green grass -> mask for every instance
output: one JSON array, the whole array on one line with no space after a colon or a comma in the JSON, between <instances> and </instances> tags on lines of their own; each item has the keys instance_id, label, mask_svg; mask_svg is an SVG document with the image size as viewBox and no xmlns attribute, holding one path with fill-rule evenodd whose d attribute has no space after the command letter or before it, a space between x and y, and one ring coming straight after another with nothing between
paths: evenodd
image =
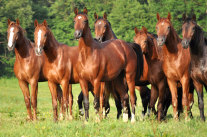
<instances>
[{"instance_id":1,"label":"green grass","mask_svg":"<svg viewBox=\"0 0 207 137\"><path fill-rule=\"evenodd\" d=\"M102 120L99 124L95 122L95 114L92 103L94 98L90 95L90 118L88 124L84 124L84 119L78 118L78 107L76 101L78 95L80 91L80 86L77 84L73 86L74 103L73 108L73 116L76 118L72 121L67 120L56 123L53 122L52 107L51 97L47 83L48 82L39 83L38 99L38 122L30 122L26 121L27 114L22 93L19 87L18 82L16 78L8 79L0 78L0 136L25 136L23 137L32 136L93 136L125 136L129 137L134 136L197 136L202 137L207 136L207 126L206 122L201 122L199 118L199 113L197 101L197 97L195 93L195 101L192 112L195 118L187 122L183 118L178 122L174 121L172 117L172 107L169 109L166 121L159 124L155 119L151 118L147 118L143 121L140 120L141 113L142 107L138 93L137 91L138 101L136 108L136 116L137 120L135 124L127 123L122 122L122 120L116 120L116 110L113 98L110 101L111 107L111 111L107 119ZM207 96L205 91L205 98L204 102L207 102ZM204 109L207 110L206 104Z\"/></svg>"}]
</instances>

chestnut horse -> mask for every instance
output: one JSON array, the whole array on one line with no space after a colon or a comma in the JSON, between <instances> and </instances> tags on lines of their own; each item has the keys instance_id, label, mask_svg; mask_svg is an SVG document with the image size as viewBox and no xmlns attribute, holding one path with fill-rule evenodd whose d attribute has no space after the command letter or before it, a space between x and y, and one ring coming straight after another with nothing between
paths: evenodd
<instances>
[{"instance_id":1,"label":"chestnut horse","mask_svg":"<svg viewBox=\"0 0 207 137\"><path fill-rule=\"evenodd\" d=\"M88 93L88 83L90 82L94 87L94 94L98 99L100 94L100 106L102 107L103 98L103 94L99 93L100 83L106 81L113 81L120 87L117 91L120 95L124 108L123 117L124 121L128 121L127 107L128 95L121 86L124 86L124 76L125 76L130 93L130 98L132 110L132 122L135 122L135 106L136 102L135 95L135 79L137 75L138 79L141 76L143 68L143 61L141 49L139 50L134 49L125 42L121 40L115 40L107 41L101 44L95 41L92 37L88 21L87 13L87 9L85 7L82 13L78 13L78 9L76 7L74 10L76 16L75 16L74 20L75 38L79 40L79 55L77 63L77 68L79 73L80 83L84 96L85 116L87 120L89 116L88 110L89 108Z\"/></svg>"},{"instance_id":2,"label":"chestnut horse","mask_svg":"<svg viewBox=\"0 0 207 137\"><path fill-rule=\"evenodd\" d=\"M15 53L16 59L14 65L14 72L16 77L17 77L19 84L20 87L24 96L25 103L27 110L28 116L30 120L36 120L37 118L37 111L36 113L37 107L37 100L38 86L38 82L48 81L47 80L42 73L42 69L44 62L45 57L37 57L35 54L34 47L34 43L27 39L25 35L24 36L24 31L21 27L18 19L17 18L16 23L9 20L8 18L7 40L8 38L8 50L11 51L15 48ZM59 84L57 88L58 90L58 97L60 104L61 102L61 96L62 92L60 87ZM31 86L31 103L30 105L30 100L29 83ZM33 117L32 115L31 108L31 104L33 108Z\"/></svg>"},{"instance_id":3,"label":"chestnut horse","mask_svg":"<svg viewBox=\"0 0 207 137\"><path fill-rule=\"evenodd\" d=\"M57 87L59 83L62 86L63 98L62 102L63 106L63 116L65 116L65 109L67 108L68 104L68 95L69 97L69 119L72 119L72 102L73 104L72 92L69 88L69 83L74 84L79 82L79 80L77 72L75 65L77 61L78 53L78 47L70 47L64 44L61 44L56 40L48 26L46 20L44 20L42 24L38 24L37 20L36 19L34 23L35 27L34 37L35 45L35 53L38 57L42 57L42 55L45 59L45 60L42 71L44 75L48 80L48 84L52 97L52 103L53 107L54 119L56 121L58 116L57 113Z\"/></svg>"},{"instance_id":4,"label":"chestnut horse","mask_svg":"<svg viewBox=\"0 0 207 137\"><path fill-rule=\"evenodd\" d=\"M188 111L190 111L189 103L189 99L192 100L189 98L193 98L193 95L187 96L189 95L190 77L189 71L190 61L190 56L189 49L183 49L181 44L181 40L174 29L171 23L171 16L169 12L167 18L161 18L157 12L157 19L158 21L156 25L156 29L158 37L157 40L157 45L162 46L163 52L163 62L162 67L165 74L167 78L168 85L170 89L172 97L172 103L174 115L174 119L178 119L178 114L177 110L178 104L177 95L178 97L177 89L179 81L180 82L182 86L182 93L183 91L182 98L182 102L183 108L185 112L185 118L189 117L188 116Z\"/></svg>"},{"instance_id":5,"label":"chestnut horse","mask_svg":"<svg viewBox=\"0 0 207 137\"><path fill-rule=\"evenodd\" d=\"M159 94L159 100L157 105L158 113L158 121L160 121L166 114L168 109L171 102L171 101L168 100L171 99L170 95L170 91L168 87L167 89L167 80L163 71L162 66L162 56L158 56L161 55L162 55L162 49L159 49L162 47L158 47L157 44L156 37L153 35L147 32L147 29L144 27L143 26L141 30L138 30L135 26L135 34L134 41L141 46L143 54L144 54L147 62L148 68L148 73L147 78L149 82L151 85L151 91L150 108L153 108L157 100ZM164 110L165 112L162 111Z\"/></svg>"},{"instance_id":6,"label":"chestnut horse","mask_svg":"<svg viewBox=\"0 0 207 137\"><path fill-rule=\"evenodd\" d=\"M182 33L183 37L182 44L183 48L187 49L189 46L191 58L190 73L191 77L193 80L194 85L197 92L198 97L198 101L200 112L200 116L203 121L205 121L204 110L203 91L203 84L207 90L207 69L206 71L207 66L206 61L207 63L207 54L206 56L207 50L207 40L204 36L204 33L201 27L197 25L196 21L196 17L194 14L192 18L186 18L186 16L187 15L183 14L183 20L184 22L182 26Z\"/></svg>"},{"instance_id":7,"label":"chestnut horse","mask_svg":"<svg viewBox=\"0 0 207 137\"><path fill-rule=\"evenodd\" d=\"M111 25L109 21L107 19L107 15L105 12L102 18L99 18L97 14L95 12L94 14L94 18L96 19L95 24L95 34L96 38L99 42L103 42L109 40L117 39L117 38L111 27ZM146 86L142 86L136 85L136 89L140 91L140 95L142 100L142 104L144 109L142 112L143 117L144 116L147 110L148 105L150 101L150 89ZM147 65L145 57L143 56L144 61L144 65L143 76L141 77L141 81L148 83L148 81L146 81L147 77L148 69L148 65Z\"/></svg>"}]
</instances>

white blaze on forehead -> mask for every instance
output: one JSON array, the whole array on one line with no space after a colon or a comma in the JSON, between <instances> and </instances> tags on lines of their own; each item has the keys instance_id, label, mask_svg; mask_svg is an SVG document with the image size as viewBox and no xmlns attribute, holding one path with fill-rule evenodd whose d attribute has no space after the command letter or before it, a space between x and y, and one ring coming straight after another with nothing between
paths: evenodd
<instances>
[{"instance_id":1,"label":"white blaze on forehead","mask_svg":"<svg viewBox=\"0 0 207 137\"><path fill-rule=\"evenodd\" d=\"M101 21L98 23L101 24Z\"/></svg>"},{"instance_id":2,"label":"white blaze on forehead","mask_svg":"<svg viewBox=\"0 0 207 137\"><path fill-rule=\"evenodd\" d=\"M78 19L81 19L82 17L83 16L78 16Z\"/></svg>"},{"instance_id":3,"label":"white blaze on forehead","mask_svg":"<svg viewBox=\"0 0 207 137\"><path fill-rule=\"evenodd\" d=\"M9 47L12 47L13 43L14 29L14 27L11 27L10 32L8 44Z\"/></svg>"},{"instance_id":4,"label":"white blaze on forehead","mask_svg":"<svg viewBox=\"0 0 207 137\"><path fill-rule=\"evenodd\" d=\"M163 21L161 25L164 25L164 23Z\"/></svg>"},{"instance_id":5,"label":"white blaze on forehead","mask_svg":"<svg viewBox=\"0 0 207 137\"><path fill-rule=\"evenodd\" d=\"M38 39L37 43L38 49L38 51L40 46L41 36L42 30L39 30L38 33Z\"/></svg>"}]
</instances>

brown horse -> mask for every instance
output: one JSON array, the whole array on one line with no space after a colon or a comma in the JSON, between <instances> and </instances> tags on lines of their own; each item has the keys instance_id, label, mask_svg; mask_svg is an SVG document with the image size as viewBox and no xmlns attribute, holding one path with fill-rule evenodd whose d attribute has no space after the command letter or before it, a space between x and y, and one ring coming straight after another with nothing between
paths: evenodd
<instances>
[{"instance_id":1,"label":"brown horse","mask_svg":"<svg viewBox=\"0 0 207 137\"><path fill-rule=\"evenodd\" d=\"M182 44L183 48L187 49L189 45L190 50L191 60L190 71L191 77L193 80L194 85L197 92L198 97L198 101L200 112L200 116L203 121L205 121L204 110L203 91L203 84L207 90L207 75L206 77L207 72L206 68L207 66L206 61L207 63L207 54L206 56L207 50L207 40L204 36L204 35L203 31L201 27L197 25L196 21L196 17L194 14L192 18L186 18L186 16L187 15L183 14L183 20L184 22L182 26L182 33L183 37Z\"/></svg>"},{"instance_id":2,"label":"brown horse","mask_svg":"<svg viewBox=\"0 0 207 137\"><path fill-rule=\"evenodd\" d=\"M124 109L124 113L123 115L124 121L128 121L127 106L128 94L121 88L124 84L124 75L126 78L127 83L130 93L130 98L132 109L132 122L135 122L135 105L136 101L135 96L135 81L137 69L139 70L137 76L137 77L141 77L143 66L143 59L136 56L142 57L141 49L136 51L130 46L125 42L121 40L115 40L107 41L101 44L95 41L92 37L88 22L87 11L86 7L82 13L78 13L78 9L76 7L74 11L76 15L74 19L75 38L79 40L79 55L77 63L77 68L79 73L80 83L84 96L85 104L84 102L85 108L85 116L87 120L89 116L88 111L89 106L88 99L88 83L90 82L94 87L94 91L95 97L99 98L99 93L100 83L106 81L112 81L117 82L117 86L119 86L119 90L117 91L120 95ZM100 94L100 104L102 108L102 102L103 98L103 94Z\"/></svg>"},{"instance_id":3,"label":"brown horse","mask_svg":"<svg viewBox=\"0 0 207 137\"><path fill-rule=\"evenodd\" d=\"M54 120L56 121L58 116L57 113L57 87L59 83L62 87L63 91L63 101L62 99L63 107L63 116L65 116L65 109L67 108L68 104L68 95L69 97L69 119L73 118L72 117L72 105L73 101L72 96L72 92L69 88L69 83L74 84L74 83L78 83L79 80L77 72L75 65L77 61L78 53L78 47L70 47L64 44L61 44L56 40L48 26L46 20L41 24L38 24L38 22L36 19L34 23L35 25L34 39L35 43L35 53L38 57L42 57L42 55L45 59L45 61L43 67L42 72L47 79L48 79L48 83L52 97L53 110L54 114Z\"/></svg>"},{"instance_id":4,"label":"brown horse","mask_svg":"<svg viewBox=\"0 0 207 137\"><path fill-rule=\"evenodd\" d=\"M177 86L179 82L181 83L182 87L182 92L183 92L182 96L182 100L183 110L187 109L187 111L185 111L185 118L189 117L188 116L188 111L190 110L188 97L192 97L193 96L188 96L189 92L189 87L190 77L189 72L190 60L190 56L189 49L183 49L181 44L181 40L174 29L171 23L171 16L169 12L167 18L160 18L159 14L157 12L157 19L158 21L156 25L156 29L158 37L157 40L157 44L163 48L163 70L167 78L167 81L171 92L172 98L172 103L174 115L174 119L178 119L178 114L177 110L178 104L177 95L178 97L177 90Z\"/></svg>"},{"instance_id":5,"label":"brown horse","mask_svg":"<svg viewBox=\"0 0 207 137\"><path fill-rule=\"evenodd\" d=\"M158 107L157 105L158 111L158 121L160 121L163 117L163 111L164 109L167 113L168 106L171 104L164 100L168 100L170 97L170 91L167 87L167 80L163 71L162 66L162 57L159 57L159 55L162 55L162 50L157 45L156 36L155 38L152 34L148 33L146 28L144 27L143 26L141 30L137 30L139 29L135 28L135 34L134 41L141 46L143 53L145 56L148 66L148 75L147 75L149 83L151 84L151 91L150 108L152 108L155 104L157 100L158 95L159 96ZM164 105L165 101L167 103L165 104ZM165 106L165 105L166 105L166 109Z\"/></svg>"},{"instance_id":6,"label":"brown horse","mask_svg":"<svg viewBox=\"0 0 207 137\"><path fill-rule=\"evenodd\" d=\"M95 34L96 38L99 42L103 42L109 40L117 39L116 35L115 34L112 29L110 22L107 19L107 15L105 12L102 18L99 18L97 14L95 12L94 14L94 18L96 19L95 24ZM136 89L140 91L140 95L142 100L142 104L144 109L142 113L143 115L144 116L147 110L148 104L149 106L150 96L150 89L146 86L142 86L136 85ZM146 81L147 77L148 69L148 65L147 65L145 57L143 55L144 63L144 68L145 68L143 72L143 76L141 78L142 81L147 83L148 85L148 81Z\"/></svg>"},{"instance_id":7,"label":"brown horse","mask_svg":"<svg viewBox=\"0 0 207 137\"><path fill-rule=\"evenodd\" d=\"M15 75L18 79L19 85L23 93L26 106L28 115L30 120L36 120L37 118L36 109L37 111L37 100L38 82L46 81L47 80L44 76L42 72L42 67L44 63L44 57L38 57L35 55L34 48L34 44L29 40L28 40L24 34L24 30L21 27L18 19L17 18L16 23L11 21L8 18L7 40L8 38L8 50L11 51L15 48L16 61L15 59L14 67L14 71ZM58 97L60 104L61 102L60 100L62 92L60 87L58 84ZM30 100L29 83L31 86L31 103L30 105ZM33 111L33 117L32 114L31 109L31 105L32 103Z\"/></svg>"}]
</instances>

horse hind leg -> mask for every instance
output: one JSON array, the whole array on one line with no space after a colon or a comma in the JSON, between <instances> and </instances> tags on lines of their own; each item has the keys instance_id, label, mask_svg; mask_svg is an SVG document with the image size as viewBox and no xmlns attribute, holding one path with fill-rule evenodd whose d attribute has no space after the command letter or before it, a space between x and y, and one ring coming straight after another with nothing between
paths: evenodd
<instances>
[{"instance_id":1,"label":"horse hind leg","mask_svg":"<svg viewBox=\"0 0 207 137\"><path fill-rule=\"evenodd\" d=\"M203 84L199 83L195 81L194 80L194 84L197 92L198 100L198 104L200 112L200 116L202 121L205 121L204 111L204 107L203 94Z\"/></svg>"},{"instance_id":2,"label":"horse hind leg","mask_svg":"<svg viewBox=\"0 0 207 137\"><path fill-rule=\"evenodd\" d=\"M26 106L29 119L29 120L33 120L32 112L31 111L30 96L28 84L27 82L20 80L19 81L19 85L21 89L24 96L25 104Z\"/></svg>"},{"instance_id":3,"label":"horse hind leg","mask_svg":"<svg viewBox=\"0 0 207 137\"><path fill-rule=\"evenodd\" d=\"M60 114L59 119L62 120L63 120L63 116L62 112L63 114L63 109L62 96L62 90L59 84L57 87L57 97L59 104L59 112Z\"/></svg>"}]
</instances>

